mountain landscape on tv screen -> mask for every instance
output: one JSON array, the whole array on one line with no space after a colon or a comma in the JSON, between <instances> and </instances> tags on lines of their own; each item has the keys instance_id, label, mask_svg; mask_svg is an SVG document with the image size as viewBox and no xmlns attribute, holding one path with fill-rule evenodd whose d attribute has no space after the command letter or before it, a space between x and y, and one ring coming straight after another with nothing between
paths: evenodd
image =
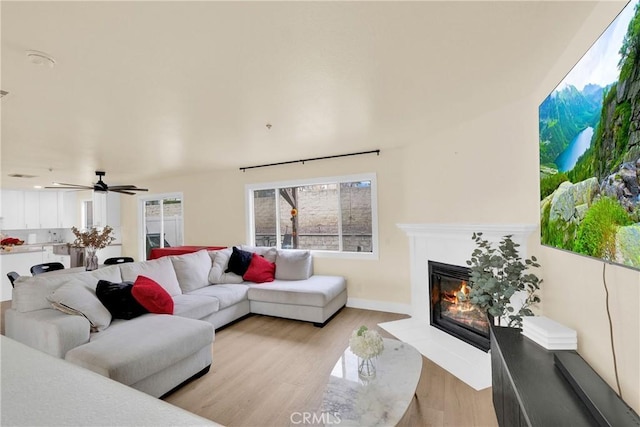
<instances>
[{"instance_id":1,"label":"mountain landscape on tv screen","mask_svg":"<svg viewBox=\"0 0 640 427\"><path fill-rule=\"evenodd\" d=\"M586 55L539 107L540 159L541 243L548 245L640 269L640 1L633 0L613 23L627 31L615 43L613 24L591 49L603 49L601 41L611 53L615 48L615 64L608 64L610 68L616 67L616 78L609 82L598 81L597 77L600 73L590 58ZM593 73L593 80L584 80L584 74ZM574 86L573 81L583 81L582 88Z\"/></svg>"}]
</instances>

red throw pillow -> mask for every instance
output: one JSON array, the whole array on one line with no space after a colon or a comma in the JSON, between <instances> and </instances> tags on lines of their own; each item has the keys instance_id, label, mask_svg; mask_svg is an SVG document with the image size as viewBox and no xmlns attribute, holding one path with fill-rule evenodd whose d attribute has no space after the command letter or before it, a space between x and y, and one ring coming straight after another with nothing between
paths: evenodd
<instances>
[{"instance_id":1,"label":"red throw pillow","mask_svg":"<svg viewBox=\"0 0 640 427\"><path fill-rule=\"evenodd\" d=\"M141 275L136 278L131 291L132 295L136 301L151 313L164 314L173 314L174 306L173 300L169 293L156 282L150 278Z\"/></svg>"},{"instance_id":2,"label":"red throw pillow","mask_svg":"<svg viewBox=\"0 0 640 427\"><path fill-rule=\"evenodd\" d=\"M253 252L251 261L247 270L243 277L244 280L259 283L271 282L274 280L276 267L274 263L270 262L263 257Z\"/></svg>"}]
</instances>

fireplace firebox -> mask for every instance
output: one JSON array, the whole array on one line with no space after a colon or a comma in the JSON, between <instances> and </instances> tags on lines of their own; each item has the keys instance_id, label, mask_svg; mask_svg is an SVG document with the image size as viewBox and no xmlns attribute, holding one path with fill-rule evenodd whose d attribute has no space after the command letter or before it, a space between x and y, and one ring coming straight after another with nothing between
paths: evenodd
<instances>
[{"instance_id":1,"label":"fireplace firebox","mask_svg":"<svg viewBox=\"0 0 640 427\"><path fill-rule=\"evenodd\" d=\"M431 325L486 352L490 349L489 322L485 314L467 301L461 301L458 297L459 292L468 294L469 269L465 267L429 261L428 265L429 271L429 286L431 306L430 311L430 319Z\"/></svg>"}]
</instances>

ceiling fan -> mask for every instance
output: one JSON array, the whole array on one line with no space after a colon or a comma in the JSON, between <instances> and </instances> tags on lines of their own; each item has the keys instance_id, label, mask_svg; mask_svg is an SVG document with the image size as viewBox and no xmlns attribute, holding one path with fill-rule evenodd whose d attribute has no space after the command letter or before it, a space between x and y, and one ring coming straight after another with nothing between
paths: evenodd
<instances>
[{"instance_id":1,"label":"ceiling fan","mask_svg":"<svg viewBox=\"0 0 640 427\"><path fill-rule=\"evenodd\" d=\"M64 189L87 190L91 190L105 193L109 191L131 195L135 195L134 191L148 191L148 189L139 188L134 185L126 185L108 186L101 178L107 174L103 171L95 171L98 181L91 186L74 184L58 183L54 186L44 188L53 189Z\"/></svg>"}]
</instances>

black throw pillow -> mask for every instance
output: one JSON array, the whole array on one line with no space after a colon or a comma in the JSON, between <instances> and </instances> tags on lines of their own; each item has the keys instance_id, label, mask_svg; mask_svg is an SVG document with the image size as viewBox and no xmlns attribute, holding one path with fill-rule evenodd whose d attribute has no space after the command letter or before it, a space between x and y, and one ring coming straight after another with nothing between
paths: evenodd
<instances>
[{"instance_id":1,"label":"black throw pillow","mask_svg":"<svg viewBox=\"0 0 640 427\"><path fill-rule=\"evenodd\" d=\"M225 273L232 272L240 276L244 275L249 267L253 253L236 248L238 247L233 247L231 256L230 257L227 269L226 268Z\"/></svg>"},{"instance_id":2,"label":"black throw pillow","mask_svg":"<svg viewBox=\"0 0 640 427\"><path fill-rule=\"evenodd\" d=\"M96 294L98 298L111 314L113 318L125 319L128 320L149 312L132 296L133 282L114 283L104 280L99 280L96 289Z\"/></svg>"}]
</instances>

